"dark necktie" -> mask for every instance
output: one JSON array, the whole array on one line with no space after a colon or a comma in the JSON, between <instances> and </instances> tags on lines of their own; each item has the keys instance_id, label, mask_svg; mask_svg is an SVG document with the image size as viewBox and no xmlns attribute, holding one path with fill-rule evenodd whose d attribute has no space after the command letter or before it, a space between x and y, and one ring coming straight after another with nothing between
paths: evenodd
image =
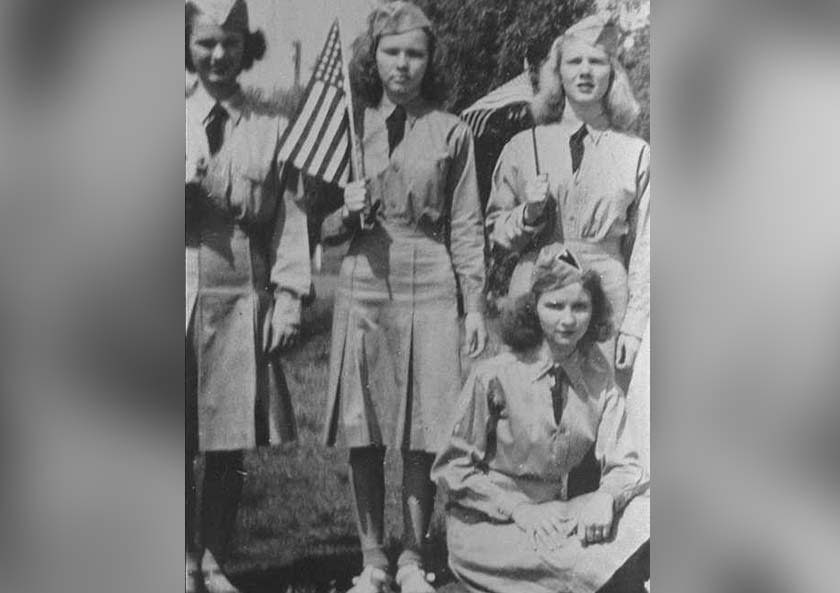
<instances>
[{"instance_id":1,"label":"dark necktie","mask_svg":"<svg viewBox=\"0 0 840 593\"><path fill-rule=\"evenodd\" d=\"M218 103L216 103L209 114L205 128L210 152L211 156L216 154L219 150L223 141L225 122L228 115L226 110Z\"/></svg>"},{"instance_id":2,"label":"dark necktie","mask_svg":"<svg viewBox=\"0 0 840 593\"><path fill-rule=\"evenodd\" d=\"M559 427L563 414L563 378L565 377L565 373L560 365L553 365L550 370L549 373L553 380L553 384L551 390L552 404L555 422Z\"/></svg>"},{"instance_id":3,"label":"dark necktie","mask_svg":"<svg viewBox=\"0 0 840 593\"><path fill-rule=\"evenodd\" d=\"M406 112L403 106L398 105L386 120L386 124L388 132L389 156L391 155L396 147L404 137L406 118Z\"/></svg>"},{"instance_id":4,"label":"dark necktie","mask_svg":"<svg viewBox=\"0 0 840 593\"><path fill-rule=\"evenodd\" d=\"M584 139L587 134L587 129L585 125L582 125L570 138L569 142L572 160L572 167L573 173L577 172L581 164L584 152Z\"/></svg>"}]
</instances>

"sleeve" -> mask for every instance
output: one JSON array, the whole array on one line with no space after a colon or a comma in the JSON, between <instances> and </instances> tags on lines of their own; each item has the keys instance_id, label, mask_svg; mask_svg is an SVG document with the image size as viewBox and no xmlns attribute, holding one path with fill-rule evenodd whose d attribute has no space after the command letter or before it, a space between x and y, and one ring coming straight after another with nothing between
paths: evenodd
<instances>
[{"instance_id":1,"label":"sleeve","mask_svg":"<svg viewBox=\"0 0 840 593\"><path fill-rule=\"evenodd\" d=\"M621 333L635 336L641 339L648 321L650 309L650 148L646 143L641 152L637 168L637 190L638 198L634 201L629 214L630 228L625 246L629 252L628 275L629 301L627 309L620 328Z\"/></svg>"},{"instance_id":2,"label":"sleeve","mask_svg":"<svg viewBox=\"0 0 840 593\"><path fill-rule=\"evenodd\" d=\"M491 191L486 210L486 226L491 244L496 245L506 250L521 252L526 248L534 236L543 230L545 223L533 226L524 225L524 214L525 178L521 173L520 155L515 137L502 150L493 173Z\"/></svg>"},{"instance_id":3,"label":"sleeve","mask_svg":"<svg viewBox=\"0 0 840 593\"><path fill-rule=\"evenodd\" d=\"M605 407L600 420L595 448L595 454L601 468L601 477L599 491L609 493L613 498L616 512L622 510L630 500L645 488L648 481L641 466L638 453L633 442L628 423L624 395L617 387L613 387L607 395Z\"/></svg>"},{"instance_id":4,"label":"sleeve","mask_svg":"<svg viewBox=\"0 0 840 593\"><path fill-rule=\"evenodd\" d=\"M453 157L447 188L451 195L450 249L454 270L458 276L466 313L481 312L483 308L483 293L485 281L484 240L483 219L479 197L472 137L466 124L459 122L454 129L450 140Z\"/></svg>"},{"instance_id":5,"label":"sleeve","mask_svg":"<svg viewBox=\"0 0 840 593\"><path fill-rule=\"evenodd\" d=\"M514 507L529 500L524 493L507 491L491 480L487 473L486 459L492 456L492 442L495 437L495 425L502 403L498 400L500 389L489 390L475 368L463 388L455 412L454 425L448 442L438 455L431 471L431 477L444 491L449 503L478 511L497 521L510 522Z\"/></svg>"},{"instance_id":6,"label":"sleeve","mask_svg":"<svg viewBox=\"0 0 840 593\"><path fill-rule=\"evenodd\" d=\"M311 273L307 221L303 201L304 194L302 175L289 165L279 163L279 192L274 229L271 242L271 261L270 282L275 294L275 307L282 307L290 313L299 315L302 298L309 293L311 282Z\"/></svg>"}]
</instances>

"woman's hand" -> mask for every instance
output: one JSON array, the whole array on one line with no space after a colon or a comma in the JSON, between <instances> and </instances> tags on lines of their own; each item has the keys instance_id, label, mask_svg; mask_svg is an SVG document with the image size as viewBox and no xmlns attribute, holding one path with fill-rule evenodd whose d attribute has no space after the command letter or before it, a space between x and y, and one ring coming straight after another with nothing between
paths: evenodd
<instances>
[{"instance_id":1,"label":"woman's hand","mask_svg":"<svg viewBox=\"0 0 840 593\"><path fill-rule=\"evenodd\" d=\"M570 519L563 503L553 501L548 503L538 504L522 503L514 509L512 516L514 523L523 531L530 536L534 549L541 547L551 550L558 549L565 545L569 536L576 524L574 519Z\"/></svg>"},{"instance_id":2,"label":"woman's hand","mask_svg":"<svg viewBox=\"0 0 840 593\"><path fill-rule=\"evenodd\" d=\"M468 312L465 318L465 341L467 348L467 353L470 358L476 358L483 352L486 346L487 338L487 334L484 319L481 313L475 312Z\"/></svg>"},{"instance_id":3,"label":"woman's hand","mask_svg":"<svg viewBox=\"0 0 840 593\"><path fill-rule=\"evenodd\" d=\"M287 349L296 343L300 329L300 300L290 293L281 292L276 296L271 318L270 325L264 330L264 348L267 353L272 353L279 349Z\"/></svg>"},{"instance_id":4,"label":"woman's hand","mask_svg":"<svg viewBox=\"0 0 840 593\"><path fill-rule=\"evenodd\" d=\"M632 368L641 344L641 339L637 337L628 334L620 333L617 340L616 357L616 368L623 370Z\"/></svg>"},{"instance_id":5,"label":"woman's hand","mask_svg":"<svg viewBox=\"0 0 840 593\"><path fill-rule=\"evenodd\" d=\"M595 492L587 495L587 499L578 514L577 527L578 537L583 544L592 544L606 541L611 537L614 514L614 501L612 496L603 492Z\"/></svg>"},{"instance_id":6,"label":"woman's hand","mask_svg":"<svg viewBox=\"0 0 840 593\"><path fill-rule=\"evenodd\" d=\"M531 226L538 224L544 212L549 196L549 183L547 174L543 173L527 183L525 191L526 204L523 215L523 221L526 225Z\"/></svg>"},{"instance_id":7,"label":"woman's hand","mask_svg":"<svg viewBox=\"0 0 840 593\"><path fill-rule=\"evenodd\" d=\"M369 198L366 180L361 180L349 182L345 187L344 192L344 203L348 212L352 214L362 212L366 207L369 202Z\"/></svg>"}]
</instances>

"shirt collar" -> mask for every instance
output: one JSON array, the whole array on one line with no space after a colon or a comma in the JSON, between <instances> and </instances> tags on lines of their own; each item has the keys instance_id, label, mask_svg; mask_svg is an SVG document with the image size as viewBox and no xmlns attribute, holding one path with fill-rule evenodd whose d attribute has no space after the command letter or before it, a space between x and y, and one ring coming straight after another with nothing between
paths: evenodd
<instances>
[{"instance_id":1,"label":"shirt collar","mask_svg":"<svg viewBox=\"0 0 840 593\"><path fill-rule=\"evenodd\" d=\"M190 110L193 114L205 125L216 102L201 84L198 84L191 96L189 98ZM241 89L226 99L218 103L226 110L231 121L234 125L238 123L242 116L244 105L244 94Z\"/></svg>"},{"instance_id":2,"label":"shirt collar","mask_svg":"<svg viewBox=\"0 0 840 593\"><path fill-rule=\"evenodd\" d=\"M597 128L585 123L587 131L587 136L593 143L597 145L601 138L609 131L608 127ZM586 141L586 139L583 140Z\"/></svg>"},{"instance_id":3,"label":"shirt collar","mask_svg":"<svg viewBox=\"0 0 840 593\"><path fill-rule=\"evenodd\" d=\"M534 356L535 360L533 367L532 381L535 382L547 375L552 368L557 364L562 367L565 373L570 376L574 375L581 365L581 354L577 349L566 359L560 362L555 361L548 344L544 341L535 352Z\"/></svg>"},{"instance_id":4,"label":"shirt collar","mask_svg":"<svg viewBox=\"0 0 840 593\"><path fill-rule=\"evenodd\" d=\"M423 99L419 98L414 103L405 106L406 118L409 127L413 126L414 122L429 108ZM387 120L396 109L396 105L388 97L384 91L379 104L374 110L383 121Z\"/></svg>"}]
</instances>

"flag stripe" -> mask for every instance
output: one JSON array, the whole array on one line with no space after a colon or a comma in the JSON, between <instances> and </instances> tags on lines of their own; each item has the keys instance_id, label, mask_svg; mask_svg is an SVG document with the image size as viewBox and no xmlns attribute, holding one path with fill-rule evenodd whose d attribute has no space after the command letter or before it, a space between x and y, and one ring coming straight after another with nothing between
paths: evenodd
<instances>
[{"instance_id":1,"label":"flag stripe","mask_svg":"<svg viewBox=\"0 0 840 593\"><path fill-rule=\"evenodd\" d=\"M338 174L345 154L349 153L349 144L347 141L347 136L342 136L336 151L332 155L329 160L329 164L325 170L324 177L331 179L335 178Z\"/></svg>"},{"instance_id":2,"label":"flag stripe","mask_svg":"<svg viewBox=\"0 0 840 593\"><path fill-rule=\"evenodd\" d=\"M334 110L337 102L336 97L338 90L334 87L327 86L325 90L322 106L314 115L311 131L306 137L300 152L301 156L301 167L307 168L313 157L318 147L317 142L323 139L324 132L329 122L329 117Z\"/></svg>"},{"instance_id":3,"label":"flag stripe","mask_svg":"<svg viewBox=\"0 0 840 593\"><path fill-rule=\"evenodd\" d=\"M349 147L348 145L348 150L344 150L342 156L338 169L338 171L335 177L342 187L345 185L349 177L349 160L350 154Z\"/></svg>"},{"instance_id":4,"label":"flag stripe","mask_svg":"<svg viewBox=\"0 0 840 593\"><path fill-rule=\"evenodd\" d=\"M342 133L346 133L346 130L340 130L340 128L346 112L345 102L343 96L338 96L331 107L331 111L327 124L322 131L323 132L317 144L317 148L313 153L313 160L307 165L307 169L314 170L318 170L320 175L324 163L328 157L330 148L333 146L333 140Z\"/></svg>"},{"instance_id":5,"label":"flag stripe","mask_svg":"<svg viewBox=\"0 0 840 593\"><path fill-rule=\"evenodd\" d=\"M344 147L345 141L347 144L347 148L350 148L348 129L350 129L346 112L342 118L338 128L338 133L334 136L328 147L320 168L318 170L317 175L328 175L327 171L330 171L330 166L338 153L339 159L341 156L341 151Z\"/></svg>"},{"instance_id":6,"label":"flag stripe","mask_svg":"<svg viewBox=\"0 0 840 593\"><path fill-rule=\"evenodd\" d=\"M290 158L294 161L298 161L298 156L308 135L312 129L314 121L324 101L325 95L325 85L321 82L317 80L314 90L318 94L308 97L303 110L299 116L296 126L299 130L293 139L294 147L290 154Z\"/></svg>"},{"instance_id":7,"label":"flag stripe","mask_svg":"<svg viewBox=\"0 0 840 593\"><path fill-rule=\"evenodd\" d=\"M309 82L306 90L304 94L304 100L298 108L293 124L287 127L281 140L280 158L287 161L291 149L296 145L297 141L293 142L289 139L293 136L297 137L300 116L305 106L312 94L312 90L316 81L313 77Z\"/></svg>"},{"instance_id":8,"label":"flag stripe","mask_svg":"<svg viewBox=\"0 0 840 593\"><path fill-rule=\"evenodd\" d=\"M342 59L339 27L336 20L331 27L294 122L284 134L279 154L281 159L290 162L303 173L318 177L328 182L338 182L342 187L349 177L350 141L345 84L342 69Z\"/></svg>"}]
</instances>

